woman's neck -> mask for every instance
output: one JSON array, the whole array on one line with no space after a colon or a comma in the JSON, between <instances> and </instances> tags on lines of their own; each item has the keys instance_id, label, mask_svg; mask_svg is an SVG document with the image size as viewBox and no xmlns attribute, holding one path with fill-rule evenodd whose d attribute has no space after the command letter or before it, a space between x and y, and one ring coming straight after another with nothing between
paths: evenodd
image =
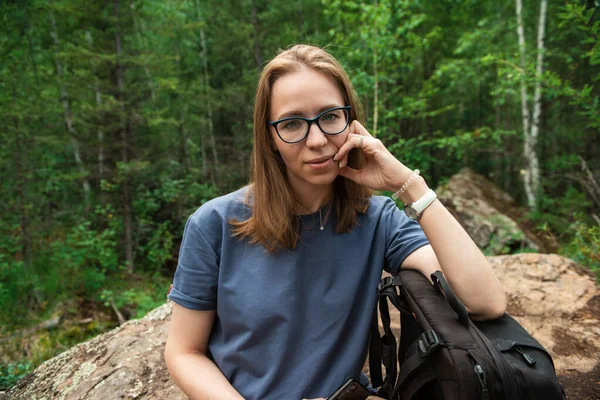
<instances>
[{"instance_id":1,"label":"woman's neck","mask_svg":"<svg viewBox=\"0 0 600 400\"><path fill-rule=\"evenodd\" d=\"M324 206L331 200L333 191L333 185L314 186L294 190L294 196L299 204L298 211L299 214L314 213Z\"/></svg>"}]
</instances>

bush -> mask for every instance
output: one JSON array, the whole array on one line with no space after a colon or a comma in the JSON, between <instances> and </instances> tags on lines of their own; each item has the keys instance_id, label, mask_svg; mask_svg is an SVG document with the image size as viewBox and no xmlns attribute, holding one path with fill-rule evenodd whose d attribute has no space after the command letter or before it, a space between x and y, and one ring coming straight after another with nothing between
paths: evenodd
<instances>
[{"instance_id":1,"label":"bush","mask_svg":"<svg viewBox=\"0 0 600 400\"><path fill-rule=\"evenodd\" d=\"M6 365L0 364L0 390L5 390L9 388L15 384L21 379L27 375L33 369L31 361L24 360L17 363L9 363Z\"/></svg>"},{"instance_id":2,"label":"bush","mask_svg":"<svg viewBox=\"0 0 600 400\"><path fill-rule=\"evenodd\" d=\"M596 274L598 280L600 281L600 225L588 225L585 220L585 215L581 213L574 213L575 220L568 229L571 236L571 240L559 250L560 254L572 259L577 262L587 267Z\"/></svg>"}]
</instances>

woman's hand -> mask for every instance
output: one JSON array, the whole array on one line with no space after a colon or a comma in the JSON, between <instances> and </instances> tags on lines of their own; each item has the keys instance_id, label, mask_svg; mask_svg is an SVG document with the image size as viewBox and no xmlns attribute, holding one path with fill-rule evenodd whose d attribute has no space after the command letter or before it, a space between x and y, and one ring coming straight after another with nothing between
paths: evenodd
<instances>
[{"instance_id":1,"label":"woman's hand","mask_svg":"<svg viewBox=\"0 0 600 400\"><path fill-rule=\"evenodd\" d=\"M355 120L349 126L349 133L345 142L339 149L333 160L340 162L340 169L339 174L360 184L368 187L374 190L385 190L396 191L410 178L412 171L395 158L387 149L380 140L373 137L359 122ZM359 148L365 157L365 163L362 169L358 170L346 166L347 162L348 154L352 148Z\"/></svg>"}]
</instances>

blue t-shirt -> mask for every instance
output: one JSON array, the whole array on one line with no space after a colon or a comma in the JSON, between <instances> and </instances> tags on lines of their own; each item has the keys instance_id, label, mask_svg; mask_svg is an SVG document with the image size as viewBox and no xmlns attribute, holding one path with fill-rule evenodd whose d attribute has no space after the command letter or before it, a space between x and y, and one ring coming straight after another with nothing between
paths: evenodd
<instances>
[{"instance_id":1,"label":"blue t-shirt","mask_svg":"<svg viewBox=\"0 0 600 400\"><path fill-rule=\"evenodd\" d=\"M295 249L269 253L262 246L232 237L228 219L246 220L252 211L243 202L247 187L233 193L211 200L199 208L187 221L180 250L179 261L169 298L184 307L196 310L216 310L217 317L207 346L214 361L234 388L246 399L276 400L327 397L349 377L359 377L366 357L370 323L377 296L376 290L383 269L395 274L406 257L418 248L429 243L418 223L411 220L388 197L372 196L367 213L358 215L358 224L350 232L342 234L335 233L336 215L332 210L321 231L318 212L302 216L300 223L300 241ZM328 207L321 209L324 218Z\"/></svg>"}]
</instances>

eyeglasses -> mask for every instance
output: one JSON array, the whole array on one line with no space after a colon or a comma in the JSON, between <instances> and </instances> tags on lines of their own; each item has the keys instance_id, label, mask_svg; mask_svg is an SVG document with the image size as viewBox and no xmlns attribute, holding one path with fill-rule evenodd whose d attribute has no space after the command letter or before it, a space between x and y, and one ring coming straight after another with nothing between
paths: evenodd
<instances>
[{"instance_id":1,"label":"eyeglasses","mask_svg":"<svg viewBox=\"0 0 600 400\"><path fill-rule=\"evenodd\" d=\"M324 111L313 119L309 119L300 117L291 117L278 120L273 122L269 121L268 124L274 127L279 137L285 142L291 144L303 141L308 135L312 123L316 123L320 130L327 135L336 135L341 133L345 130L349 123L349 112L352 106L346 106L329 109Z\"/></svg>"}]
</instances>

